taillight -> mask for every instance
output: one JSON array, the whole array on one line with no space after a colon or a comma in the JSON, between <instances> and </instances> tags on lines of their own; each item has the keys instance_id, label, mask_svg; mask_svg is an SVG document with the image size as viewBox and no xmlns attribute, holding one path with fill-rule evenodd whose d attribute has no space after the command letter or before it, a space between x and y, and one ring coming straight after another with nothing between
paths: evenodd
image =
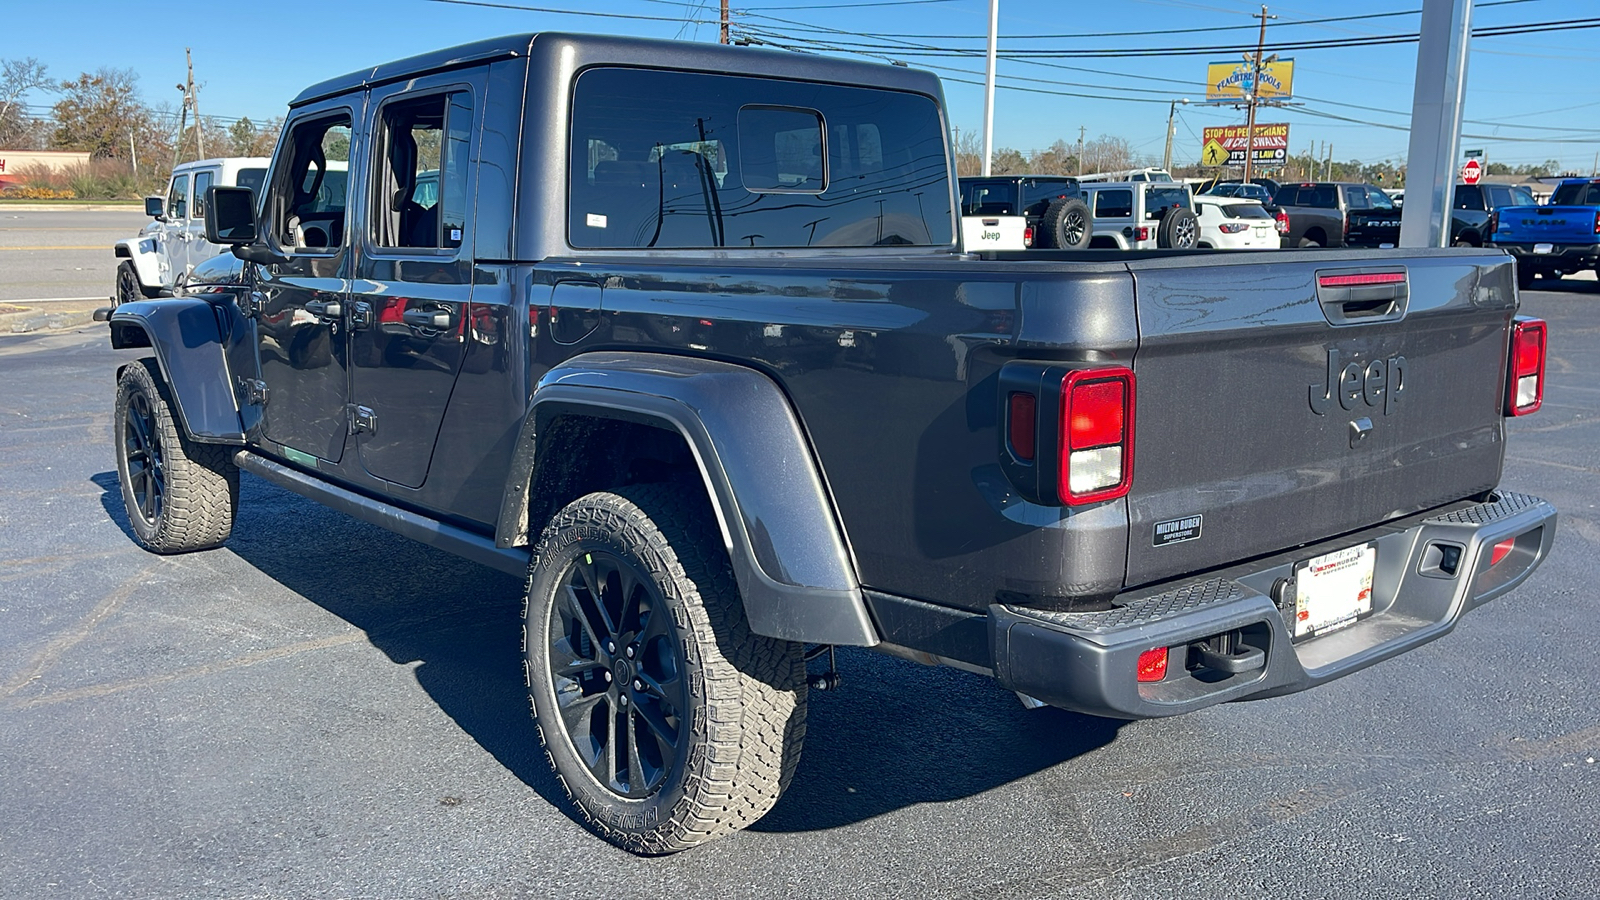
<instances>
[{"instance_id":1,"label":"taillight","mask_svg":"<svg viewBox=\"0 0 1600 900\"><path fill-rule=\"evenodd\" d=\"M1541 405L1546 353L1547 327L1543 320L1520 317L1514 322L1510 346L1510 358L1505 415L1510 416L1522 416L1537 411Z\"/></svg>"},{"instance_id":2,"label":"taillight","mask_svg":"<svg viewBox=\"0 0 1600 900\"><path fill-rule=\"evenodd\" d=\"M1029 225L1024 227L1023 241L1025 248L1030 248L1033 246L1034 238L1034 231L1033 226Z\"/></svg>"},{"instance_id":3,"label":"taillight","mask_svg":"<svg viewBox=\"0 0 1600 900\"><path fill-rule=\"evenodd\" d=\"M1136 241L1145 241L1149 239L1149 233L1150 229L1147 227L1138 227L1136 230Z\"/></svg>"},{"instance_id":4,"label":"taillight","mask_svg":"<svg viewBox=\"0 0 1600 900\"><path fill-rule=\"evenodd\" d=\"M1245 231L1249 227L1248 223L1222 223L1218 225L1219 231L1225 234L1235 234Z\"/></svg>"},{"instance_id":5,"label":"taillight","mask_svg":"<svg viewBox=\"0 0 1600 900\"><path fill-rule=\"evenodd\" d=\"M1290 222L1289 217L1286 211L1279 209L1275 216L1277 231L1282 235L1287 235L1290 230Z\"/></svg>"},{"instance_id":6,"label":"taillight","mask_svg":"<svg viewBox=\"0 0 1600 900\"><path fill-rule=\"evenodd\" d=\"M1499 230L1499 221L1500 215L1498 210L1493 210L1489 215L1487 227L1488 232L1491 236Z\"/></svg>"},{"instance_id":7,"label":"taillight","mask_svg":"<svg viewBox=\"0 0 1600 900\"><path fill-rule=\"evenodd\" d=\"M1596 234L1600 234L1600 210L1596 210L1595 216L1594 233Z\"/></svg>"},{"instance_id":8,"label":"taillight","mask_svg":"<svg viewBox=\"0 0 1600 900\"><path fill-rule=\"evenodd\" d=\"M1062 381L1058 495L1067 505L1081 505L1125 496L1131 488L1135 385L1133 371L1123 367L1079 370L1068 373Z\"/></svg>"},{"instance_id":9,"label":"taillight","mask_svg":"<svg viewBox=\"0 0 1600 900\"><path fill-rule=\"evenodd\" d=\"M1348 238L1348 234L1350 227L1350 213L1345 213L1343 225L1343 233L1345 238Z\"/></svg>"}]
</instances>

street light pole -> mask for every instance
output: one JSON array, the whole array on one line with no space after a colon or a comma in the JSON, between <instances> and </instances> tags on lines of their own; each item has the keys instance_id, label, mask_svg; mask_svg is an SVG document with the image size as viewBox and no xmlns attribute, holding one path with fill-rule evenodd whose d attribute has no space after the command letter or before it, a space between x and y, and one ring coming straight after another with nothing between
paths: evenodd
<instances>
[{"instance_id":1,"label":"street light pole","mask_svg":"<svg viewBox=\"0 0 1600 900\"><path fill-rule=\"evenodd\" d=\"M1168 123L1165 149L1162 168L1170 174L1171 166L1172 148L1175 129L1175 106L1180 103L1186 105L1190 102L1186 97L1179 100L1174 100L1169 103L1169 119Z\"/></svg>"},{"instance_id":2,"label":"street light pole","mask_svg":"<svg viewBox=\"0 0 1600 900\"><path fill-rule=\"evenodd\" d=\"M996 65L999 0L990 0L989 9L989 25L987 49L987 68L985 89L983 151L982 173L985 177L990 175L993 155L993 131L994 101L996 85Z\"/></svg>"}]
</instances>

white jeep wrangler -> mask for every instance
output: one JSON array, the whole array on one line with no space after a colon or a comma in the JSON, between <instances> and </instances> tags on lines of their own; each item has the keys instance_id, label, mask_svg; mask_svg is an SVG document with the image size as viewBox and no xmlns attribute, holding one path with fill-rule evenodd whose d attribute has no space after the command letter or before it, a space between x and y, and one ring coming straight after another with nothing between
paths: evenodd
<instances>
[{"instance_id":1,"label":"white jeep wrangler","mask_svg":"<svg viewBox=\"0 0 1600 900\"><path fill-rule=\"evenodd\" d=\"M259 193L271 160L265 158L216 158L183 163L174 169L166 196L146 197L146 212L154 220L142 229L136 238L121 240L115 246L115 254L119 261L112 304L169 294L184 281L197 264L224 251L225 247L207 242L204 235L204 191L212 185L249 187Z\"/></svg>"}]
</instances>

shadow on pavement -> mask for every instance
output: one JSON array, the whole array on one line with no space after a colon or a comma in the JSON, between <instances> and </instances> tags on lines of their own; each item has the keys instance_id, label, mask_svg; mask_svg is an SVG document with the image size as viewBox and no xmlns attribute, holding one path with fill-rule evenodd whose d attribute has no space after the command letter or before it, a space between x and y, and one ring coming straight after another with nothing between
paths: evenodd
<instances>
[{"instance_id":1,"label":"shadow on pavement","mask_svg":"<svg viewBox=\"0 0 1600 900\"><path fill-rule=\"evenodd\" d=\"M355 520L245 474L238 520L226 548L274 581L365 632L370 642L397 664L414 664L418 683L448 716L511 773L569 816L571 811L540 750L524 687L521 656L521 581ZM780 804L753 829L768 832L810 831L848 825L912 805L957 800L992 790L1110 743L1121 723L1046 709L1029 711L990 679L950 669L926 667L862 650L845 649L838 656L846 684L840 692L812 693L807 741L796 777ZM129 531L115 472L94 475L106 513Z\"/></svg>"},{"instance_id":2,"label":"shadow on pavement","mask_svg":"<svg viewBox=\"0 0 1600 900\"><path fill-rule=\"evenodd\" d=\"M1540 277L1536 279L1533 285L1529 290L1557 294L1582 295L1600 295L1600 280L1594 280L1570 278L1552 280Z\"/></svg>"}]
</instances>

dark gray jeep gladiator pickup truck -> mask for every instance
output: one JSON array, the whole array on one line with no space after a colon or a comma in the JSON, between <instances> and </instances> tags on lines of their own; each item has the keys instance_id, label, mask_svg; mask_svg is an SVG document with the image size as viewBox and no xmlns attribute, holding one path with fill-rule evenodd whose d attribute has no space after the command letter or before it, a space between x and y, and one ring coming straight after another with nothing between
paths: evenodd
<instances>
[{"instance_id":1,"label":"dark gray jeep gladiator pickup truck","mask_svg":"<svg viewBox=\"0 0 1600 900\"><path fill-rule=\"evenodd\" d=\"M1545 324L1520 317L1512 262L1494 251L1217 253L1068 251L983 257L959 253L952 153L938 79L925 72L772 51L547 33L490 40L362 70L312 87L295 99L263 189L212 188L207 236L234 250L197 268L182 297L121 304L109 319L112 344L145 352L120 369L114 423L121 486L137 541L158 554L221 546L233 525L241 470L431 545L525 577L524 670L541 741L581 820L606 839L641 854L677 851L750 824L769 810L796 769L807 709L807 657L851 645L989 675L1030 703L1133 719L1313 688L1445 635L1466 612L1522 583L1551 548L1557 512L1537 498L1499 490L1508 416L1533 412L1542 401Z\"/></svg>"}]
</instances>

